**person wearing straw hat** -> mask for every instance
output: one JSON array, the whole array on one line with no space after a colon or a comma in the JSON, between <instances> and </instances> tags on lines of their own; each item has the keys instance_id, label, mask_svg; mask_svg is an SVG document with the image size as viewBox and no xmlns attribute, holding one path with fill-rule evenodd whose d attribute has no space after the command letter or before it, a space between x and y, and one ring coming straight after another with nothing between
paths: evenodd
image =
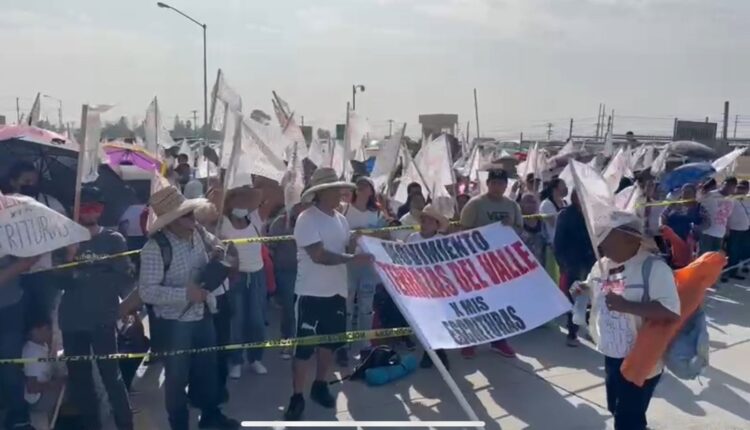
<instances>
[{"instance_id":1,"label":"person wearing straw hat","mask_svg":"<svg viewBox=\"0 0 750 430\"><path fill-rule=\"evenodd\" d=\"M194 212L208 204L205 199L186 199L175 186L169 186L152 194L149 205L157 217L148 230L149 238L141 253L140 287L139 292L143 301L153 306L154 315L158 318L161 347L167 351L185 350L217 346L216 333L210 312L216 312L216 297L198 285L198 277L211 258L219 256L224 250L219 241L196 222ZM240 427L238 422L225 416L220 409L220 393L218 387L218 368L216 351L197 354L180 354L163 357L165 372L165 402L171 428L175 430L186 430L190 427L189 420L188 401L185 388L190 382L191 401L201 410L199 428L234 429ZM170 248L171 259L168 263L164 258L164 247ZM191 373L191 367L200 371Z\"/></svg>"},{"instance_id":2,"label":"person wearing straw hat","mask_svg":"<svg viewBox=\"0 0 750 430\"><path fill-rule=\"evenodd\" d=\"M449 220L433 205L429 204L422 209L419 214L419 221L420 231L411 233L405 242L407 243L416 242L433 238L445 234L448 230L450 226ZM420 364L420 368L431 368L433 363L429 355L425 352L422 357ZM435 351L447 370L450 366L445 350L440 349Z\"/></svg>"},{"instance_id":3,"label":"person wearing straw hat","mask_svg":"<svg viewBox=\"0 0 750 430\"><path fill-rule=\"evenodd\" d=\"M605 380L608 410L614 415L615 430L645 430L647 426L646 412L655 388L659 381L663 370L663 363L659 362L641 388L624 378L620 370L622 363L633 348L638 331L645 320L671 322L680 318L680 302L672 270L657 254L658 250L653 239L644 235L642 222L634 214L619 212L610 218L610 225L605 227L609 230L599 246L602 257L593 267L585 282L572 285L573 294L587 293L592 299L590 327L597 349L605 357ZM644 286L648 283L648 291Z\"/></svg>"},{"instance_id":4,"label":"person wearing straw hat","mask_svg":"<svg viewBox=\"0 0 750 430\"><path fill-rule=\"evenodd\" d=\"M357 234L350 234L349 225L345 217L337 211L343 190L354 187L352 183L341 181L333 168L319 168L313 173L309 188L302 193L301 199L314 204L300 214L294 227L294 237L298 250L298 273L295 289L297 296L297 337L340 334L346 331L347 263L372 264L373 256L363 253L355 254ZM293 394L284 415L286 420L295 421L301 419L305 406L303 394L311 368L310 358L317 352L317 367L310 395L311 399L325 408L332 409L337 402L329 390L328 382L334 359L334 351L341 347L342 343L331 343L318 346L299 345L295 348L293 366Z\"/></svg>"}]
</instances>

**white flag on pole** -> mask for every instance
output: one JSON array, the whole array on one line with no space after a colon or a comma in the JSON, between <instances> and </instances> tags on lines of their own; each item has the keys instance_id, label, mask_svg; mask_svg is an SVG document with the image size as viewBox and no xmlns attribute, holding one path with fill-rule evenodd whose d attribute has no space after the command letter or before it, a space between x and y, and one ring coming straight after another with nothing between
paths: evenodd
<instances>
[{"instance_id":1,"label":"white flag on pole","mask_svg":"<svg viewBox=\"0 0 750 430\"><path fill-rule=\"evenodd\" d=\"M377 154L371 175L376 187L377 191L386 185L391 175L397 166L398 162L403 134L406 124L404 124L402 128L396 132L388 139L383 143Z\"/></svg>"},{"instance_id":2,"label":"white flag on pole","mask_svg":"<svg viewBox=\"0 0 750 430\"><path fill-rule=\"evenodd\" d=\"M618 150L602 173L602 176L609 187L610 192L614 192L617 189L622 178L629 170L629 150L622 147L618 149Z\"/></svg>"},{"instance_id":3,"label":"white flag on pole","mask_svg":"<svg viewBox=\"0 0 750 430\"><path fill-rule=\"evenodd\" d=\"M112 105L100 105L96 106L88 106L85 120L87 124L83 128L85 132L83 139L83 144L81 158L81 164L78 168L82 170L82 183L88 183L96 181L98 177L98 168L101 161L101 130L102 126L101 121L101 114L112 108Z\"/></svg>"},{"instance_id":4,"label":"white flag on pole","mask_svg":"<svg viewBox=\"0 0 750 430\"><path fill-rule=\"evenodd\" d=\"M252 184L252 174L260 175L281 183L286 170L286 166L282 158L269 147L255 132L257 122L246 118L237 117L236 121L241 121L236 139L240 139L238 144L236 140L233 146L239 149L232 151L230 169L234 173L227 179L226 190Z\"/></svg>"},{"instance_id":5,"label":"white flag on pole","mask_svg":"<svg viewBox=\"0 0 750 430\"><path fill-rule=\"evenodd\" d=\"M350 149L352 155L351 159L362 162L366 161L365 146L365 139L371 130L370 126L367 120L354 110L350 110L349 115L349 119L347 133L349 137Z\"/></svg>"},{"instance_id":6,"label":"white flag on pole","mask_svg":"<svg viewBox=\"0 0 750 430\"><path fill-rule=\"evenodd\" d=\"M657 177L663 173L666 169L666 164L669 152L666 146L660 151L658 156L656 157L651 165L651 174Z\"/></svg>"},{"instance_id":7,"label":"white flag on pole","mask_svg":"<svg viewBox=\"0 0 750 430\"><path fill-rule=\"evenodd\" d=\"M424 144L407 168L402 176L399 187L393 199L400 202L405 202L408 197L406 190L410 182L415 182L420 184L427 189L433 199L439 196L450 196L444 187L453 184L452 168L448 151L448 142L444 134L431 142Z\"/></svg>"},{"instance_id":8,"label":"white flag on pole","mask_svg":"<svg viewBox=\"0 0 750 430\"><path fill-rule=\"evenodd\" d=\"M147 109L144 122L145 148L151 153L157 156L161 154L160 148L170 148L176 145L167 129L164 125L158 105L157 97L154 98Z\"/></svg>"},{"instance_id":9,"label":"white flag on pole","mask_svg":"<svg viewBox=\"0 0 750 430\"><path fill-rule=\"evenodd\" d=\"M33 104L28 117L28 125L33 126L37 126L40 120L40 112L41 108L40 103L40 98L41 94L37 93L36 97Z\"/></svg>"},{"instance_id":10,"label":"white flag on pole","mask_svg":"<svg viewBox=\"0 0 750 430\"><path fill-rule=\"evenodd\" d=\"M309 148L307 158L313 163L320 168L323 165L325 157L323 146L320 139L316 138L313 138Z\"/></svg>"},{"instance_id":11,"label":"white flag on pole","mask_svg":"<svg viewBox=\"0 0 750 430\"><path fill-rule=\"evenodd\" d=\"M741 147L743 148L738 148L723 156L713 161L712 165L718 174L728 169L728 173L733 173L733 169L729 168L734 164L736 160L746 152L747 147Z\"/></svg>"},{"instance_id":12,"label":"white flag on pole","mask_svg":"<svg viewBox=\"0 0 750 430\"><path fill-rule=\"evenodd\" d=\"M238 93L231 87L227 83L223 71L219 68L216 81L212 91L212 101L210 122L215 130L226 130L225 118L228 116L226 111L231 110L237 112L242 112L242 100ZM233 135L232 130L231 128L229 134ZM217 112L217 107L219 108Z\"/></svg>"},{"instance_id":13,"label":"white flag on pole","mask_svg":"<svg viewBox=\"0 0 750 430\"><path fill-rule=\"evenodd\" d=\"M291 158L287 165L287 169L281 183L284 190L284 198L285 206L289 211L296 204L300 202L301 194L304 188L304 173L302 161L302 157L300 159L297 149L304 144L294 141L292 151Z\"/></svg>"},{"instance_id":14,"label":"white flag on pole","mask_svg":"<svg viewBox=\"0 0 750 430\"><path fill-rule=\"evenodd\" d=\"M609 157L610 155L611 157L614 152L614 147L613 138L611 132L608 132L605 137L604 147L603 151L604 155Z\"/></svg>"},{"instance_id":15,"label":"white flag on pole","mask_svg":"<svg viewBox=\"0 0 750 430\"><path fill-rule=\"evenodd\" d=\"M616 208L613 194L606 180L595 170L585 164L571 160L571 169L576 190L587 222L587 226L594 247L599 246L612 229L638 219L634 213L622 211Z\"/></svg>"}]
</instances>

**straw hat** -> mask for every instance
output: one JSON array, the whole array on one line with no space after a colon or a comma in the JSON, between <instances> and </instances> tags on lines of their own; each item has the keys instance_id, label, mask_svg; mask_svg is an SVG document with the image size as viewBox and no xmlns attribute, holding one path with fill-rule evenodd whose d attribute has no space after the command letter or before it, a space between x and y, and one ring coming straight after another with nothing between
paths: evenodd
<instances>
[{"instance_id":1,"label":"straw hat","mask_svg":"<svg viewBox=\"0 0 750 430\"><path fill-rule=\"evenodd\" d=\"M150 198L149 204L151 209L157 218L148 229L148 234L151 235L162 229L178 219L194 211L199 208L208 204L207 200L203 199L186 199L175 186L168 186L154 193Z\"/></svg>"},{"instance_id":2,"label":"straw hat","mask_svg":"<svg viewBox=\"0 0 750 430\"><path fill-rule=\"evenodd\" d=\"M315 193L323 190L335 188L347 188L354 189L356 188L355 184L344 181L340 181L338 176L333 168L317 168L311 178L309 187L302 193L301 200L304 202L312 201Z\"/></svg>"},{"instance_id":3,"label":"straw hat","mask_svg":"<svg viewBox=\"0 0 750 430\"><path fill-rule=\"evenodd\" d=\"M427 216L437 221L439 225L439 231L444 231L448 230L449 226L449 222L447 218L441 214L439 210L431 204L429 204L423 208L419 216Z\"/></svg>"}]
</instances>

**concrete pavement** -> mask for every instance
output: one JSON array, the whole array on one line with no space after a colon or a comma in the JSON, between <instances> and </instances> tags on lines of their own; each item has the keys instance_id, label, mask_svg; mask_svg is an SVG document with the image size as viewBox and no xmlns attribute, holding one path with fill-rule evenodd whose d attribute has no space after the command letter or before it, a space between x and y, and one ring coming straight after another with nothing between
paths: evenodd
<instances>
[{"instance_id":1,"label":"concrete pavement","mask_svg":"<svg viewBox=\"0 0 750 430\"><path fill-rule=\"evenodd\" d=\"M483 348L475 360L463 360L457 352L450 352L451 373L487 429L518 430L522 429L591 430L612 428L612 420L607 410L603 374L603 359L587 343L576 349L565 347L563 330L554 326L540 328L510 340L520 354L516 360L503 358ZM681 381L666 372L649 409L649 421L651 429L750 429L750 307L750 287L731 283L711 293L707 303L711 340L711 367L699 381ZM403 380L383 387L371 388L360 382L348 382L334 387L338 399L336 410L327 411L308 401L305 418L311 420L463 420L467 418L436 370L420 370ZM245 372L241 380L230 382L231 399L224 409L227 414L241 420L280 420L290 394L290 362L279 359L279 350L267 350L264 360L270 374L260 376ZM167 428L162 391L158 388L162 368L153 365L135 384L134 405L140 411L136 414L138 429ZM270 331L278 334L278 324L271 324Z\"/></svg>"}]
</instances>

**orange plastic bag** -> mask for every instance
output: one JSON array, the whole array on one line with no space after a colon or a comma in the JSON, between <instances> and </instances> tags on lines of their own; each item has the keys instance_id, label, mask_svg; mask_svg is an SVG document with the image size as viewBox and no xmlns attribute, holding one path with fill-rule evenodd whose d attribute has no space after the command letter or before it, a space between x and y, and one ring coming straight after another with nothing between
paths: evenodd
<instances>
[{"instance_id":1,"label":"orange plastic bag","mask_svg":"<svg viewBox=\"0 0 750 430\"><path fill-rule=\"evenodd\" d=\"M710 252L704 254L685 267L674 272L677 289L681 305L680 320L670 323L645 321L639 331L633 348L623 362L621 372L625 379L638 386L642 386L658 362L662 358L673 339L685 322L702 303L707 289L716 283L726 263L726 258L722 252Z\"/></svg>"}]
</instances>

